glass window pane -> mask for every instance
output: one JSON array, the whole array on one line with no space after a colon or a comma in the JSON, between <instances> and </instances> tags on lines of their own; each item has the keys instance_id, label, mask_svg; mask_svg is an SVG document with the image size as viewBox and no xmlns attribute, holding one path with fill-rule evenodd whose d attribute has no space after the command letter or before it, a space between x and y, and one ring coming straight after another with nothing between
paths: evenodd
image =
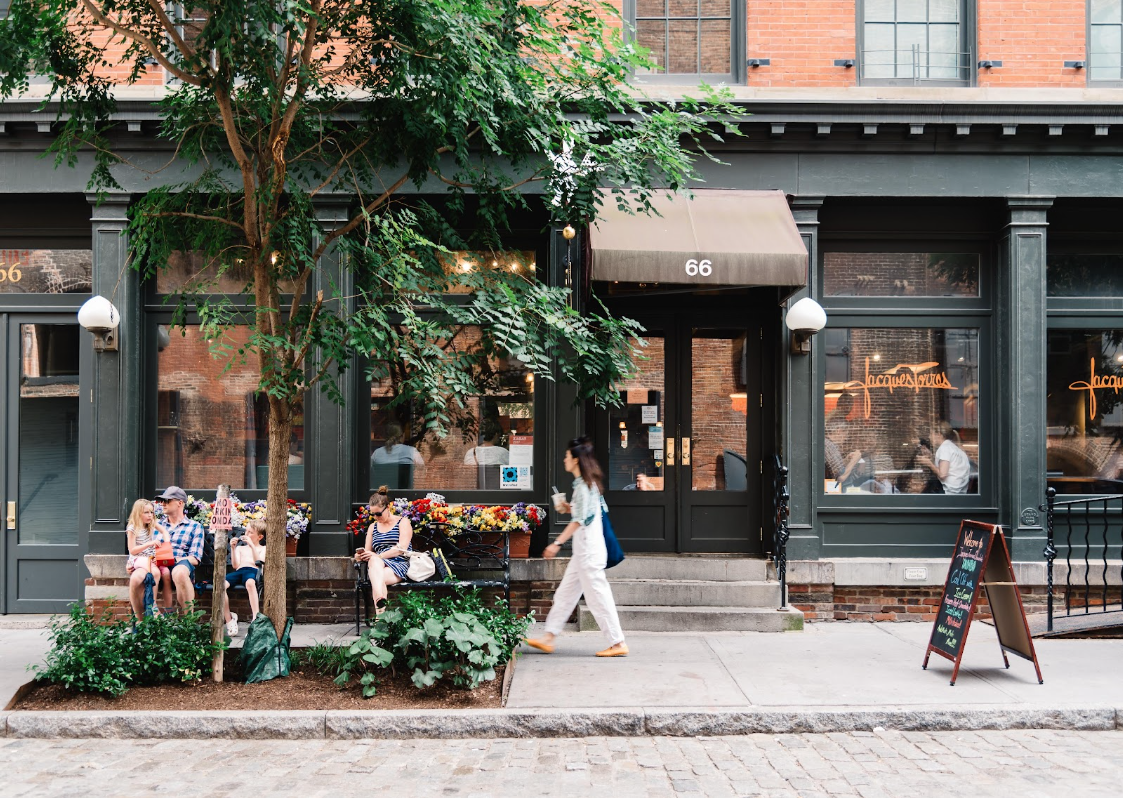
<instances>
[{"instance_id":1,"label":"glass window pane","mask_svg":"<svg viewBox=\"0 0 1123 798\"><path fill-rule=\"evenodd\" d=\"M699 0L668 0L668 13L671 18L697 18L699 14Z\"/></svg>"},{"instance_id":2,"label":"glass window pane","mask_svg":"<svg viewBox=\"0 0 1123 798\"><path fill-rule=\"evenodd\" d=\"M20 331L19 420L17 529L19 544L74 544L78 543L73 497L77 497L78 477L79 348L79 328L77 324L21 324Z\"/></svg>"},{"instance_id":3,"label":"glass window pane","mask_svg":"<svg viewBox=\"0 0 1123 798\"><path fill-rule=\"evenodd\" d=\"M392 375L371 383L369 470L369 488L373 490L382 485L397 489L431 490L439 492L463 490L530 490L533 486L534 407L534 383L531 373L518 361L490 357L476 376L491 386L485 395L468 397L463 408L447 406L454 429L442 439L426 429L422 417L408 401L398 400L403 366L399 363L390 364ZM449 355L478 353L480 329L463 326L451 340L441 343Z\"/></svg>"},{"instance_id":4,"label":"glass window pane","mask_svg":"<svg viewBox=\"0 0 1123 798\"><path fill-rule=\"evenodd\" d=\"M926 54L928 49L927 38L927 26L923 25L908 24L897 26L896 34L897 38L896 51L896 77L903 78L911 78L915 74L914 67L915 61L918 69L926 63ZM924 78L924 73L922 69L919 74Z\"/></svg>"},{"instance_id":5,"label":"glass window pane","mask_svg":"<svg viewBox=\"0 0 1123 798\"><path fill-rule=\"evenodd\" d=\"M1119 54L1121 47L1120 32L1122 26L1114 25L1097 25L1091 27L1090 50L1093 55L1108 54Z\"/></svg>"},{"instance_id":6,"label":"glass window pane","mask_svg":"<svg viewBox=\"0 0 1123 798\"><path fill-rule=\"evenodd\" d=\"M1047 483L1061 493L1123 493L1123 394L1117 386L1123 386L1123 330L1049 330L1047 338Z\"/></svg>"},{"instance_id":7,"label":"glass window pane","mask_svg":"<svg viewBox=\"0 0 1123 798\"><path fill-rule=\"evenodd\" d=\"M164 331L158 335L157 388L157 485L175 484L189 490L214 490L220 484L229 484L233 490L264 490L268 487L269 428L267 399L259 390L259 362L256 355L248 355L244 363L230 362L227 357L214 358L211 353L212 342L204 338L198 325ZM303 489L305 444L303 409L298 407L289 444L288 473L290 490ZM223 344L237 348L249 341L250 329L238 326L226 332Z\"/></svg>"},{"instance_id":8,"label":"glass window pane","mask_svg":"<svg viewBox=\"0 0 1123 798\"><path fill-rule=\"evenodd\" d=\"M748 489L748 474L746 461L747 441L747 331L735 330L694 330L692 340L691 426L692 436L692 489L698 491L743 491Z\"/></svg>"},{"instance_id":9,"label":"glass window pane","mask_svg":"<svg viewBox=\"0 0 1123 798\"><path fill-rule=\"evenodd\" d=\"M661 333L655 332L644 336L648 344L644 351L646 359L637 363L638 373L620 390L624 406L609 408L609 439L601 450L608 452L607 482L609 490L651 490L660 491L664 490L663 427L665 412L665 341Z\"/></svg>"},{"instance_id":10,"label":"glass window pane","mask_svg":"<svg viewBox=\"0 0 1123 798\"><path fill-rule=\"evenodd\" d=\"M895 73L894 63L895 59L895 45L894 26L890 24L867 24L864 31L863 76L870 78L892 78Z\"/></svg>"},{"instance_id":11,"label":"glass window pane","mask_svg":"<svg viewBox=\"0 0 1123 798\"><path fill-rule=\"evenodd\" d=\"M865 22L893 22L895 19L894 0L865 0L864 6Z\"/></svg>"},{"instance_id":12,"label":"glass window pane","mask_svg":"<svg viewBox=\"0 0 1123 798\"><path fill-rule=\"evenodd\" d=\"M0 249L0 294L49 294L90 293L92 289L92 250L36 249Z\"/></svg>"},{"instance_id":13,"label":"glass window pane","mask_svg":"<svg viewBox=\"0 0 1123 798\"><path fill-rule=\"evenodd\" d=\"M923 22L927 20L927 6L928 0L897 0L897 16L896 18L898 22Z\"/></svg>"},{"instance_id":14,"label":"glass window pane","mask_svg":"<svg viewBox=\"0 0 1123 798\"><path fill-rule=\"evenodd\" d=\"M654 65L648 72L653 73L665 73L667 61L666 52L666 22L651 20L638 20L636 27L636 42L641 46L650 50L648 57Z\"/></svg>"},{"instance_id":15,"label":"glass window pane","mask_svg":"<svg viewBox=\"0 0 1123 798\"><path fill-rule=\"evenodd\" d=\"M666 0L637 0L636 9L636 15L637 19L651 17L663 17L666 13Z\"/></svg>"},{"instance_id":16,"label":"glass window pane","mask_svg":"<svg viewBox=\"0 0 1123 798\"><path fill-rule=\"evenodd\" d=\"M731 18L732 14L732 2L729 0L701 0L701 14L703 17L720 18Z\"/></svg>"},{"instance_id":17,"label":"glass window pane","mask_svg":"<svg viewBox=\"0 0 1123 798\"><path fill-rule=\"evenodd\" d=\"M702 73L711 74L727 74L732 72L730 58L730 24L728 20L702 20L701 25L702 33L701 48L702 62L701 69Z\"/></svg>"},{"instance_id":18,"label":"glass window pane","mask_svg":"<svg viewBox=\"0 0 1123 798\"><path fill-rule=\"evenodd\" d=\"M959 52L959 29L957 25L942 24L929 26L929 51L927 59L927 78L937 80L955 80L964 76L958 68L963 58Z\"/></svg>"},{"instance_id":19,"label":"glass window pane","mask_svg":"<svg viewBox=\"0 0 1123 798\"><path fill-rule=\"evenodd\" d=\"M698 23L695 19L688 21L670 21L669 26L668 57L668 74L693 74L699 72L698 53Z\"/></svg>"},{"instance_id":20,"label":"glass window pane","mask_svg":"<svg viewBox=\"0 0 1123 798\"><path fill-rule=\"evenodd\" d=\"M929 21L934 22L955 22L959 21L959 10L960 0L929 0Z\"/></svg>"},{"instance_id":21,"label":"glass window pane","mask_svg":"<svg viewBox=\"0 0 1123 798\"><path fill-rule=\"evenodd\" d=\"M962 297L974 297L979 295L980 257L973 253L875 253L829 252L824 255L824 291L827 296Z\"/></svg>"},{"instance_id":22,"label":"glass window pane","mask_svg":"<svg viewBox=\"0 0 1123 798\"><path fill-rule=\"evenodd\" d=\"M977 329L930 329L849 328L833 336L834 370L845 373L845 379L824 382L825 432L825 490L827 494L978 493L979 413L979 334Z\"/></svg>"},{"instance_id":23,"label":"glass window pane","mask_svg":"<svg viewBox=\"0 0 1123 798\"><path fill-rule=\"evenodd\" d=\"M1123 252L1066 254L1050 252L1047 259L1047 295L1053 297L1123 297Z\"/></svg>"},{"instance_id":24,"label":"glass window pane","mask_svg":"<svg viewBox=\"0 0 1123 798\"><path fill-rule=\"evenodd\" d=\"M1091 0L1090 18L1093 24L1100 23L1120 23L1123 19L1123 0Z\"/></svg>"}]
</instances>

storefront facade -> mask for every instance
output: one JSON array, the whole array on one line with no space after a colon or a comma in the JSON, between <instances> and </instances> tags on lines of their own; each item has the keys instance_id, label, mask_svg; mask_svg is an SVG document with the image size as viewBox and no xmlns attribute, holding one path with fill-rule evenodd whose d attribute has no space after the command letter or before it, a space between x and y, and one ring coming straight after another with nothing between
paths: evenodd
<instances>
[{"instance_id":1,"label":"storefront facade","mask_svg":"<svg viewBox=\"0 0 1123 798\"><path fill-rule=\"evenodd\" d=\"M419 435L409 416L387 408L394 385L364 381L360 360L344 379L344 406L310 394L290 445L290 496L313 504L314 519L299 555L343 558L355 545L344 526L373 487L383 483L407 497L436 491L457 502L548 504L552 485L569 485L559 463L565 442L583 431L596 436L619 532L630 552L766 556L772 549L772 461L777 456L790 468L793 601L826 616L825 585L863 584L906 589L905 566L928 568L916 589L938 582L960 518L1007 525L1016 562L1040 563L1044 538L1040 511L1048 483L1068 493L1119 492L1120 409L1116 387L1123 370L1123 243L1118 222L1123 206L1123 151L1114 103L991 104L911 101L832 103L754 99L740 139L731 139L705 169L706 188L783 191L808 254L804 287L746 284L715 287L597 280L585 254L584 234L568 243L543 210L522 220L503 257L587 301L591 292L648 328L646 358L623 391L623 407L604 410L573 405L571 387L531 377L515 364L495 363L494 390L474 402L468 432L438 442ZM267 430L250 363L224 372L195 326L175 330L166 296L192 264L174 264L160 277L143 283L126 264L125 224L130 192L95 203L83 193L86 171L54 168L36 156L50 141L24 109L5 105L0 150L0 342L4 379L0 483L6 515L1 594L5 613L56 611L83 595L84 554L123 554L125 517L132 501L176 482L200 497L226 481L245 499L265 495ZM94 293L110 297L122 312L119 351L95 354L74 313ZM792 354L782 313L804 295L823 305L829 319L806 355ZM967 459L962 476L945 485L922 462L941 428ZM318 279L347 286L348 274L330 254ZM343 196L320 205L325 224L340 220L349 200ZM125 111L146 137L150 110L138 103ZM874 561L881 575L858 575ZM840 479L855 451L859 463Z\"/></svg>"}]
</instances>

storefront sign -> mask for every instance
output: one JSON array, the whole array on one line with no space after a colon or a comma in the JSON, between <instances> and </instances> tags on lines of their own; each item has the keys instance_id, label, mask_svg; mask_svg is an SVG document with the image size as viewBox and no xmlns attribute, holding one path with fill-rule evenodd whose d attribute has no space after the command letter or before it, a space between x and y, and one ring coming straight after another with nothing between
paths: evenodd
<instances>
[{"instance_id":1,"label":"storefront sign","mask_svg":"<svg viewBox=\"0 0 1123 798\"><path fill-rule=\"evenodd\" d=\"M1123 387L1123 377L1116 375L1096 375L1096 361L1093 357L1090 361L1090 373L1089 382L1077 381L1070 384L1069 389L1075 391L1087 391L1089 395L1088 407L1089 411L1089 419L1094 419L1097 414L1097 401L1095 391L1102 389L1113 390L1117 395Z\"/></svg>"},{"instance_id":2,"label":"storefront sign","mask_svg":"<svg viewBox=\"0 0 1123 798\"><path fill-rule=\"evenodd\" d=\"M874 389L887 389L891 394L898 390L911 390L917 394L922 390L956 390L944 371L933 372L929 370L938 366L939 362L928 362L917 364L900 364L879 374L870 374L870 357L865 359L865 375L863 381L852 381L845 384L844 390L862 390L864 403L864 418L869 418L872 411L872 403L870 391Z\"/></svg>"},{"instance_id":3,"label":"storefront sign","mask_svg":"<svg viewBox=\"0 0 1123 798\"><path fill-rule=\"evenodd\" d=\"M20 266L26 266L27 259L30 253L26 251L14 250L0 250L0 283L20 283L23 278L23 271Z\"/></svg>"}]
</instances>

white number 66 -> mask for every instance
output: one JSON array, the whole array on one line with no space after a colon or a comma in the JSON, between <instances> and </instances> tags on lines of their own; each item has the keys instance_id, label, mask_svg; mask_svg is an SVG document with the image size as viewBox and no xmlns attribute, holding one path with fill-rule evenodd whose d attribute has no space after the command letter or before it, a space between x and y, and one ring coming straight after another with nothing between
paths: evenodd
<instances>
[{"instance_id":1,"label":"white number 66","mask_svg":"<svg viewBox=\"0 0 1123 798\"><path fill-rule=\"evenodd\" d=\"M711 259L704 259L700 261L694 259L688 259L685 264L685 271L688 276L695 276L700 274L702 276L710 276L713 272Z\"/></svg>"}]
</instances>

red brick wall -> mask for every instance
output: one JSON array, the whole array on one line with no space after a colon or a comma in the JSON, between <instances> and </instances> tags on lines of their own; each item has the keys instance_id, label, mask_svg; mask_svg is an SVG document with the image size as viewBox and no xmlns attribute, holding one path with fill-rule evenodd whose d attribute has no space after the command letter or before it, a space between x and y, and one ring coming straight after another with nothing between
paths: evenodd
<instances>
[{"instance_id":1,"label":"red brick wall","mask_svg":"<svg viewBox=\"0 0 1123 798\"><path fill-rule=\"evenodd\" d=\"M1063 86L1085 86L1085 70L1065 69L1061 66L1065 60L1084 60L1086 56L1086 0L989 0L977 4L978 30L978 59L1003 60L1002 68L978 71L979 86L1026 87Z\"/></svg>"},{"instance_id":2,"label":"red brick wall","mask_svg":"<svg viewBox=\"0 0 1123 798\"><path fill-rule=\"evenodd\" d=\"M806 622L844 621L933 622L942 598L943 586L912 587L838 586L827 584L793 584L788 586L790 604L804 613ZM1047 598L1047 587L1018 586L1026 613L1044 612ZM985 619L991 617L984 592L980 597L977 617ZM1055 600L1063 608L1063 588L1055 591Z\"/></svg>"}]
</instances>

